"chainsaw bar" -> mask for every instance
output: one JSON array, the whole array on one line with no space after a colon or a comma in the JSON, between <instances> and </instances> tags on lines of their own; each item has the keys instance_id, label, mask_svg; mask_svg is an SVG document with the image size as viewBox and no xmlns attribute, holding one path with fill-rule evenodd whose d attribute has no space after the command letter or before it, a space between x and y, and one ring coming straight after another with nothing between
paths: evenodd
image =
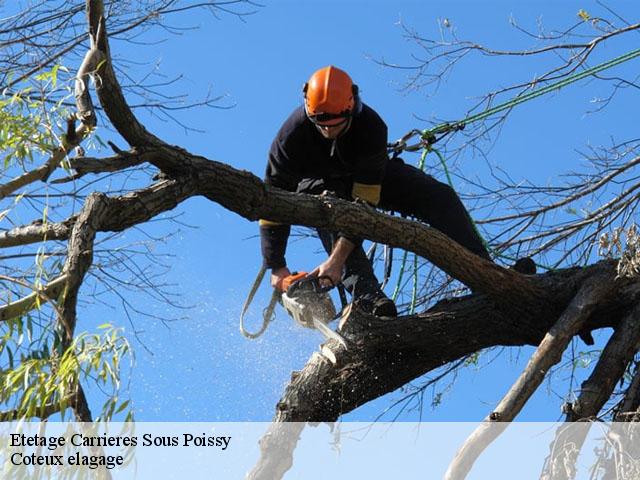
<instances>
[{"instance_id":1,"label":"chainsaw bar","mask_svg":"<svg viewBox=\"0 0 640 480\"><path fill-rule=\"evenodd\" d=\"M328 324L335 318L336 314L335 308L327 289L320 286L319 281L317 277L303 277L293 282L288 288L286 292L282 294L281 299L282 305L292 318L301 326L317 330L327 339L335 340L340 344L347 348L347 344L343 337L329 327Z\"/></svg>"},{"instance_id":2,"label":"chainsaw bar","mask_svg":"<svg viewBox=\"0 0 640 480\"><path fill-rule=\"evenodd\" d=\"M317 319L314 319L313 323L315 329L316 329L326 337L324 338L335 340L342 345L347 350L347 346L346 342L342 336Z\"/></svg>"}]
</instances>

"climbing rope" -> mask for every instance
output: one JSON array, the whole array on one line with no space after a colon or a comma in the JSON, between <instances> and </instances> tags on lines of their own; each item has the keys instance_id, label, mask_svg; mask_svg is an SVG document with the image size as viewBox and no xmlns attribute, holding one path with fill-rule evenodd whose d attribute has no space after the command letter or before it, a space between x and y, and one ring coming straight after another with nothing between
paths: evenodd
<instances>
[{"instance_id":1,"label":"climbing rope","mask_svg":"<svg viewBox=\"0 0 640 480\"><path fill-rule=\"evenodd\" d=\"M495 114L509 109L528 101L564 87L571 84L640 56L640 48L569 76L559 81L529 92L519 95L512 99L473 115L469 115L465 119L455 122L446 122L424 130L413 129L395 143L388 146L394 151L398 153L404 151L417 151L421 149L426 149L450 133L464 129L466 125L483 120ZM417 135L421 136L419 142L413 145L407 145L408 140Z\"/></svg>"},{"instance_id":2,"label":"climbing rope","mask_svg":"<svg viewBox=\"0 0 640 480\"><path fill-rule=\"evenodd\" d=\"M551 92L556 91L571 84L640 56L640 48L569 76L559 81L529 92L521 94L512 99L456 122L446 122L424 130L414 129L410 131L394 143L388 145L390 153L395 157L404 151L413 152L423 150L417 167L424 172L427 153L433 152L437 155L446 177L449 185L453 188L453 182L443 154L432 146L449 134L462 130L468 125L485 119L500 112L512 109L516 106ZM418 264L417 255L413 253L413 277L412 296L410 304L410 314L413 314L417 300L418 282ZM409 252L405 251L402 258L400 270L392 298L395 301L400 292ZM501 252L497 252L491 248L480 232L475 222L471 220L473 227L486 249L499 257L514 261L515 259ZM413 137L420 137L415 144L407 144ZM390 269L385 268L385 284L390 274Z\"/></svg>"}]
</instances>

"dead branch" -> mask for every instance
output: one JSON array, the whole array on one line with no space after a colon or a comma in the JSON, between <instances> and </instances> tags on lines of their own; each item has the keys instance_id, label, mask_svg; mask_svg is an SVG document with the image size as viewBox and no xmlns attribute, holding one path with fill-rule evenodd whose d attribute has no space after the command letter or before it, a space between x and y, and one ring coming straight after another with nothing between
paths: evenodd
<instances>
[{"instance_id":1,"label":"dead branch","mask_svg":"<svg viewBox=\"0 0 640 480\"><path fill-rule=\"evenodd\" d=\"M571 422L580 421L593 421L612 394L615 385L623 375L628 365L637 351L640 340L640 303L623 319L607 343L594 370L588 379L582 384L580 395L574 404L569 406L567 420ZM570 480L574 478L576 473L575 464L589 429L582 429L578 431L561 427L558 431L553 445L551 457L548 459L541 479Z\"/></svg>"},{"instance_id":2,"label":"dead branch","mask_svg":"<svg viewBox=\"0 0 640 480\"><path fill-rule=\"evenodd\" d=\"M268 430L259 442L261 454L259 463L251 470L246 477L247 480L267 480L280 479L291 468L293 461L293 452L306 423L300 422L284 423L274 422L269 425Z\"/></svg>"},{"instance_id":3,"label":"dead branch","mask_svg":"<svg viewBox=\"0 0 640 480\"><path fill-rule=\"evenodd\" d=\"M562 354L571 340L580 330L596 308L615 287L615 276L610 271L587 279L558 320L548 332L530 359L525 369L491 414L476 428L456 454L445 474L445 480L465 479L474 463L482 453L507 427L509 422L513 421L528 400L541 384L550 368L561 360Z\"/></svg>"}]
</instances>

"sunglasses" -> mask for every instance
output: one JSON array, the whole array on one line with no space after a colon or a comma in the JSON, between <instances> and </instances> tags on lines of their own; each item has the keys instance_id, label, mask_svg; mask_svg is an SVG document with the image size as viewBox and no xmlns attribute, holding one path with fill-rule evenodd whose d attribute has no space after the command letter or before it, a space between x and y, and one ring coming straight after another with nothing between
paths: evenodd
<instances>
[{"instance_id":1,"label":"sunglasses","mask_svg":"<svg viewBox=\"0 0 640 480\"><path fill-rule=\"evenodd\" d=\"M350 112L339 113L341 114L325 113L321 113L314 115L309 115L308 118L316 125L322 127L334 127L339 126L345 123L349 120L351 116Z\"/></svg>"}]
</instances>

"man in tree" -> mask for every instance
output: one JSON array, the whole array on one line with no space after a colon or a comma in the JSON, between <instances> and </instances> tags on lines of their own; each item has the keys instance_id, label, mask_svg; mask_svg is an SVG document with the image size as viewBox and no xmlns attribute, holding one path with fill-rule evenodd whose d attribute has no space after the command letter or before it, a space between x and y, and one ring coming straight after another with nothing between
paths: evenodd
<instances>
[{"instance_id":1,"label":"man in tree","mask_svg":"<svg viewBox=\"0 0 640 480\"><path fill-rule=\"evenodd\" d=\"M389 159L387 152L387 126L374 110L360 100L358 89L347 73L333 66L327 66L315 72L304 86L304 105L296 109L283 124L271 146L265 178L265 183L290 191L318 194L329 191L342 198L363 200L374 206L416 217L441 231L479 256L490 258L470 219L468 213L453 189L398 158ZM341 281L360 309L377 316L397 316L396 306L384 293L361 246L362 240L337 232L318 231L320 238L329 257L309 274L318 275L323 285L335 285ZM262 219L260 223L262 253L266 267L271 268L271 284L280 289L282 282L290 273L285 260L285 253L290 227Z\"/></svg>"}]
</instances>

